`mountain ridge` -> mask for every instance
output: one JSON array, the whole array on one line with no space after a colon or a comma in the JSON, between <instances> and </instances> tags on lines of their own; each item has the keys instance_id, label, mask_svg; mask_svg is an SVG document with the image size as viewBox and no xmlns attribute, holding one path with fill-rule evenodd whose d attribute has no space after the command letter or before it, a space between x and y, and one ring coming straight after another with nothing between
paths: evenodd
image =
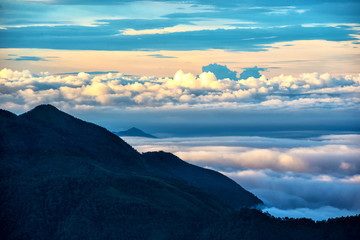
<instances>
[{"instance_id":1,"label":"mountain ridge","mask_svg":"<svg viewBox=\"0 0 360 240\"><path fill-rule=\"evenodd\" d=\"M44 105L19 116L0 111L0 223L0 239L118 239L119 237L127 239L143 239L152 234L171 237L171 232L181 229L181 239L192 235L192 232L200 232L207 220L219 217L222 212L227 212L232 209L211 195L180 181L155 176L149 171L145 159L134 149L120 138L103 128L75 118L51 106ZM196 222L193 226L187 226L186 221Z\"/></svg>"},{"instance_id":2,"label":"mountain ridge","mask_svg":"<svg viewBox=\"0 0 360 240\"><path fill-rule=\"evenodd\" d=\"M46 157L54 155L68 158L74 156L81 158L86 158L93 164L101 166L109 170L144 172L154 175L183 181L192 186L202 189L206 184L202 184L215 177L218 180L214 182L214 188L207 185L206 192L220 197L220 199L231 207L236 208L254 206L263 202L257 198L227 177L219 173L214 174L212 170L204 169L190 164L169 153L162 152L158 153L141 154L120 138L102 127L76 118L62 111L51 105L39 105L33 109L16 117L16 115L11 115L11 119L15 122L17 126L12 128L14 133L20 130L19 136L12 141L8 133L8 142L13 142L12 146L21 143L27 151L39 156ZM174 172L174 169L181 167L183 173L180 171ZM159 166L158 156L160 157L163 167ZM215 183L222 180L225 184L221 185ZM204 173L207 177L200 178ZM191 173L185 177L184 173ZM223 197L233 195L231 198ZM4 143L3 146L11 146ZM177 162L174 166L174 158ZM225 190L228 194L223 194ZM237 199L231 201L228 199Z\"/></svg>"},{"instance_id":3,"label":"mountain ridge","mask_svg":"<svg viewBox=\"0 0 360 240\"><path fill-rule=\"evenodd\" d=\"M183 181L189 184L205 191L205 192L212 193L222 201L232 207L237 208L254 206L262 204L263 202L250 192L248 192L241 186L231 179L214 170L204 168L185 162L173 154L167 152L160 151L156 152L146 152L141 155L146 159L152 171L159 175L169 178L172 178ZM243 203L243 205L238 205L239 201Z\"/></svg>"}]
</instances>

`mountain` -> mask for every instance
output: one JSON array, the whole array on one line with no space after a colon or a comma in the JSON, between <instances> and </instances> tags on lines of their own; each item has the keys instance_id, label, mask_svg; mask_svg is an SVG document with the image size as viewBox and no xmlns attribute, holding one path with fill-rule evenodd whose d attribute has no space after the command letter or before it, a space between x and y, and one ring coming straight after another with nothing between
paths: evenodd
<instances>
[{"instance_id":1,"label":"mountain","mask_svg":"<svg viewBox=\"0 0 360 240\"><path fill-rule=\"evenodd\" d=\"M198 232L208 223L208 219L215 219L225 212L231 211L230 207L211 194L177 179L156 175L150 162L120 138L105 129L94 124L83 121L65 113L50 105L41 105L19 116L4 110L0 111L0 207L0 232L5 236L1 239L112 239L122 235L124 239L142 239L152 235L154 239L169 238L174 231L179 231L178 238L188 238Z\"/></svg>"},{"instance_id":2,"label":"mountain","mask_svg":"<svg viewBox=\"0 0 360 240\"><path fill-rule=\"evenodd\" d=\"M146 160L151 169L156 175L183 181L192 186L196 187L216 196L225 203L234 208L250 207L258 204L262 204L262 201L229 178L215 171L199 167L188 163L184 161L172 154L161 151L159 152L151 152L143 153L142 155Z\"/></svg>"},{"instance_id":3,"label":"mountain","mask_svg":"<svg viewBox=\"0 0 360 240\"><path fill-rule=\"evenodd\" d=\"M204 240L213 239L262 239L266 238L289 239L359 239L359 228L360 216L317 223L310 220L286 220L276 219L257 210L242 208L238 210L233 209L259 204L260 200L221 174L191 165L169 153L159 152L140 154L120 138L105 129L94 124L83 121L65 113L50 105L41 105L19 116L5 110L0 111L0 239L23 239L27 240L64 239L196 239ZM227 197L236 199L235 203L227 199Z\"/></svg>"},{"instance_id":4,"label":"mountain","mask_svg":"<svg viewBox=\"0 0 360 240\"><path fill-rule=\"evenodd\" d=\"M119 136L129 136L138 137L153 138L157 138L157 137L150 134L146 133L139 129L134 127L131 128L125 131L114 132L114 134L118 135Z\"/></svg>"},{"instance_id":5,"label":"mountain","mask_svg":"<svg viewBox=\"0 0 360 240\"><path fill-rule=\"evenodd\" d=\"M55 157L72 158L76 157L85 159L101 166L114 168L119 170L144 169L145 164L140 154L124 141L105 129L94 124L83 121L61 111L50 105L41 105L17 117L1 114L1 127L0 132L2 137L0 139L1 146L0 150L6 151L3 154L13 154L14 156L25 157L30 161L36 158Z\"/></svg>"},{"instance_id":6,"label":"mountain","mask_svg":"<svg viewBox=\"0 0 360 240\"><path fill-rule=\"evenodd\" d=\"M283 219L274 217L268 214L255 209L251 209L243 208L238 211L234 211L230 213L225 213L221 218L207 226L207 228L202 232L201 239L222 240L255 239L253 240L276 239L307 240L322 239L344 240L353 239L360 239L360 215L347 217L343 217L314 222L313 220L304 218L297 219L287 218Z\"/></svg>"}]
</instances>

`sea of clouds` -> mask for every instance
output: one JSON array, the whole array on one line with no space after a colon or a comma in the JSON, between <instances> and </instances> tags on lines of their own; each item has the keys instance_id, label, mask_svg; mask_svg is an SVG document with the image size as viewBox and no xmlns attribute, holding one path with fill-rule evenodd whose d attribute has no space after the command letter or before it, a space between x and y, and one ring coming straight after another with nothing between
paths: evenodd
<instances>
[{"instance_id":1,"label":"sea of clouds","mask_svg":"<svg viewBox=\"0 0 360 240\"><path fill-rule=\"evenodd\" d=\"M360 157L360 135L354 134L350 135L329 135L305 139L290 139L247 136L221 137L200 137L151 139L135 137L123 137L126 141L141 152L165 150L173 153L182 159L197 165L219 171L231 178L263 200L265 204L263 210L275 216L282 217L306 217L321 220L331 217L354 215L360 213Z\"/></svg>"}]
</instances>

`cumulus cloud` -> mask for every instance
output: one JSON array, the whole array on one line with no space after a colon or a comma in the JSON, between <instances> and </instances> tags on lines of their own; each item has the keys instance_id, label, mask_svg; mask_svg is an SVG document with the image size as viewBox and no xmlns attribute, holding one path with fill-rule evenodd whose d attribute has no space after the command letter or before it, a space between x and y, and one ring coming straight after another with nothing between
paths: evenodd
<instances>
[{"instance_id":1,"label":"cumulus cloud","mask_svg":"<svg viewBox=\"0 0 360 240\"><path fill-rule=\"evenodd\" d=\"M240 79L248 79L250 77L256 78L260 78L261 76L260 71L264 71L267 69L263 68L259 68L256 66L252 68L244 68L244 70L240 75Z\"/></svg>"},{"instance_id":2,"label":"cumulus cloud","mask_svg":"<svg viewBox=\"0 0 360 240\"><path fill-rule=\"evenodd\" d=\"M213 63L215 64L211 64L202 67L202 72L210 72L214 73L217 78L220 79L228 78L233 80L237 79L237 72L235 71L231 71L226 65L224 66L219 64Z\"/></svg>"},{"instance_id":3,"label":"cumulus cloud","mask_svg":"<svg viewBox=\"0 0 360 240\"><path fill-rule=\"evenodd\" d=\"M27 70L21 71L14 71L6 68L0 71L0 90L3 100L0 105L4 108L14 104L26 104L23 109L25 110L39 103L48 102L55 104L61 102L70 105L128 107L144 106L151 107L192 107L219 108L228 107L232 108L263 109L325 108L348 109L356 107L360 101L360 75L350 75L342 77L333 77L329 74L320 74L316 73L304 74L297 77L280 75L272 78L267 78L263 75L257 78L253 77L239 80L217 77L213 72L203 72L198 76L178 70L172 78L164 78L129 76L119 73L97 74L82 73L65 75L52 75L46 71L37 75Z\"/></svg>"},{"instance_id":4,"label":"cumulus cloud","mask_svg":"<svg viewBox=\"0 0 360 240\"><path fill-rule=\"evenodd\" d=\"M215 64L211 64L202 67L202 72L213 72L218 79L223 79L228 78L234 80L238 80L243 79L245 80L251 77L255 78L259 78L262 76L259 71L264 71L268 69L264 68L259 68L256 66L248 68L243 68L243 71L240 73L230 70L226 65L222 65L214 63ZM236 76L239 75L239 77Z\"/></svg>"}]
</instances>

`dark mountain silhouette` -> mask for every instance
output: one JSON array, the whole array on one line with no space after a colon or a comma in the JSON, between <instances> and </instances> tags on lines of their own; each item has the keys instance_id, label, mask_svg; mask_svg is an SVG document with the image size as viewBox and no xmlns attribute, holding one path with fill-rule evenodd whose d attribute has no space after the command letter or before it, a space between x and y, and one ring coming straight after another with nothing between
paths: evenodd
<instances>
[{"instance_id":1,"label":"dark mountain silhouette","mask_svg":"<svg viewBox=\"0 0 360 240\"><path fill-rule=\"evenodd\" d=\"M297 221L276 219L258 211L246 209L235 211L233 207L256 205L261 201L221 174L193 166L170 154L161 152L140 154L120 138L101 127L78 119L60 111L51 105L41 105L19 116L4 110L0 112L0 239L186 239L263 239L278 236L278 239L321 239L338 239L342 238L358 239L359 234L358 225L360 217L347 218L333 222L315 223L311 220ZM226 200L225 195L237 199L236 203Z\"/></svg>"},{"instance_id":2,"label":"dark mountain silhouette","mask_svg":"<svg viewBox=\"0 0 360 240\"><path fill-rule=\"evenodd\" d=\"M203 226L204 222L232 209L214 196L177 179L168 179L162 176L157 176L149 165L151 163L119 137L99 126L80 120L61 111L50 105L41 105L26 113L18 116L4 110L0 112L0 155L1 159L0 182L1 231L8 239L88 239L91 234L95 240L100 233L102 240L125 234L125 239L143 239L149 234L167 236L177 229L186 236ZM184 224L188 221L197 223L190 227Z\"/></svg>"},{"instance_id":3,"label":"dark mountain silhouette","mask_svg":"<svg viewBox=\"0 0 360 240\"><path fill-rule=\"evenodd\" d=\"M315 222L313 220L304 218L298 219L288 218L282 219L271 216L258 210L244 208L240 210L225 214L219 219L212 224L208 225L206 229L202 232L201 239L222 240L254 239L258 240L269 239L284 239L299 240L330 239L337 240L359 239L360 235L360 215L347 217L343 217Z\"/></svg>"},{"instance_id":4,"label":"dark mountain silhouette","mask_svg":"<svg viewBox=\"0 0 360 240\"><path fill-rule=\"evenodd\" d=\"M161 152L153 152L143 153L142 156L146 159L149 166L158 176L162 176L168 178L172 178L183 181L190 185L201 189L209 193L213 194L233 208L240 208L246 206L248 207L263 203L258 198L244 189L239 185L229 178L226 177L218 172L193 165L182 160L173 154L160 151Z\"/></svg>"},{"instance_id":5,"label":"dark mountain silhouette","mask_svg":"<svg viewBox=\"0 0 360 240\"><path fill-rule=\"evenodd\" d=\"M107 168L114 168L118 170L133 169L138 170L146 166L140 154L125 142L105 129L94 124L83 121L65 113L50 105L40 105L32 110L17 117L1 117L8 120L2 121L2 128L0 129L2 137L1 147L8 154L13 154L16 156L23 156L30 160L41 157L72 157L83 158Z\"/></svg>"},{"instance_id":6,"label":"dark mountain silhouette","mask_svg":"<svg viewBox=\"0 0 360 240\"><path fill-rule=\"evenodd\" d=\"M157 137L150 134L146 133L139 129L134 127L131 128L125 131L114 132L114 134L118 135L119 136L129 136L138 137L153 138L157 138Z\"/></svg>"}]
</instances>

